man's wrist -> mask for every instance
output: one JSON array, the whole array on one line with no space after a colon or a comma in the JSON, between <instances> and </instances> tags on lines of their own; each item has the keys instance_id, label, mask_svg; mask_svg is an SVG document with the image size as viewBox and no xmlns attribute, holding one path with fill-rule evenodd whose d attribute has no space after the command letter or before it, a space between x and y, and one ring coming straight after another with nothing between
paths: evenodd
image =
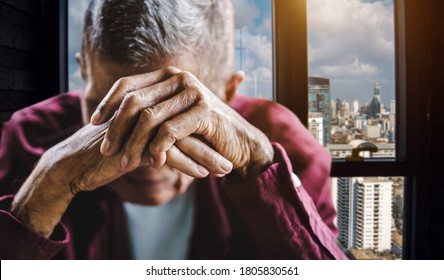
<instances>
[{"instance_id":1,"label":"man's wrist","mask_svg":"<svg viewBox=\"0 0 444 280\"><path fill-rule=\"evenodd\" d=\"M256 177L266 170L273 162L274 154L274 150L270 142L266 141L266 142L262 143L260 147L251 152L251 158L246 170L246 178L252 178Z\"/></svg>"},{"instance_id":2,"label":"man's wrist","mask_svg":"<svg viewBox=\"0 0 444 280\"><path fill-rule=\"evenodd\" d=\"M40 235L48 238L51 234L69 205L74 195L64 183L62 177L58 175L56 171L42 167L45 164L39 163L17 193L11 205L11 213L19 220L30 230Z\"/></svg>"},{"instance_id":3,"label":"man's wrist","mask_svg":"<svg viewBox=\"0 0 444 280\"><path fill-rule=\"evenodd\" d=\"M234 175L240 179L246 180L257 177L262 173L273 163L274 155L274 150L272 145L266 137L266 140L258 141L253 142L249 145L248 156L248 160L243 168L236 169Z\"/></svg>"}]
</instances>

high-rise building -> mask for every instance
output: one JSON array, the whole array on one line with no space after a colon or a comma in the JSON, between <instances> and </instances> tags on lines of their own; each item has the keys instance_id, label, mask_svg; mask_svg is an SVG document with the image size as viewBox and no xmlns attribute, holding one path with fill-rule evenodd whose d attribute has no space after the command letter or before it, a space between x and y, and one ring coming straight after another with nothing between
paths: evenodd
<instances>
[{"instance_id":1,"label":"high-rise building","mask_svg":"<svg viewBox=\"0 0 444 280\"><path fill-rule=\"evenodd\" d=\"M337 117L337 107L336 102L332 101L331 102L331 117L332 119L336 119Z\"/></svg>"},{"instance_id":2,"label":"high-rise building","mask_svg":"<svg viewBox=\"0 0 444 280\"><path fill-rule=\"evenodd\" d=\"M334 209L337 209L338 191L338 177L331 177L331 186L332 200ZM335 218L333 221L334 224L337 228L337 214Z\"/></svg>"},{"instance_id":3,"label":"high-rise building","mask_svg":"<svg viewBox=\"0 0 444 280\"><path fill-rule=\"evenodd\" d=\"M374 95L369 105L368 110L368 117L371 119L375 119L379 118L379 114L381 113L381 109L380 92L380 85L379 83L375 83L374 86Z\"/></svg>"},{"instance_id":4,"label":"high-rise building","mask_svg":"<svg viewBox=\"0 0 444 280\"><path fill-rule=\"evenodd\" d=\"M357 178L353 184L354 194L354 198L356 205L354 235L354 247L361 249L373 249L377 251L391 250L391 232L392 210L392 182L385 178L375 177Z\"/></svg>"},{"instance_id":5,"label":"high-rise building","mask_svg":"<svg viewBox=\"0 0 444 280\"><path fill-rule=\"evenodd\" d=\"M354 227L355 229L354 221L355 205L353 188L352 181L353 178L349 177L338 177L337 180L337 227L339 232L338 239L344 248L351 249L354 245Z\"/></svg>"},{"instance_id":6,"label":"high-rise building","mask_svg":"<svg viewBox=\"0 0 444 280\"><path fill-rule=\"evenodd\" d=\"M379 82L376 82L374 85L374 97L376 97L380 103L381 100L380 99L380 91L381 87Z\"/></svg>"},{"instance_id":7,"label":"high-rise building","mask_svg":"<svg viewBox=\"0 0 444 280\"><path fill-rule=\"evenodd\" d=\"M356 129L363 129L367 124L366 116L364 115L359 115L357 116L356 116L354 121L354 125Z\"/></svg>"},{"instance_id":8,"label":"high-rise building","mask_svg":"<svg viewBox=\"0 0 444 280\"><path fill-rule=\"evenodd\" d=\"M339 117L343 116L341 115L342 107L342 102L338 97L335 102L336 106L335 105L337 116Z\"/></svg>"},{"instance_id":9,"label":"high-rise building","mask_svg":"<svg viewBox=\"0 0 444 280\"><path fill-rule=\"evenodd\" d=\"M368 124L364 126L365 134L369 139L373 139L381 137L381 126L379 125L372 125Z\"/></svg>"},{"instance_id":10,"label":"high-rise building","mask_svg":"<svg viewBox=\"0 0 444 280\"><path fill-rule=\"evenodd\" d=\"M346 100L342 100L341 111L341 116L345 119L349 118L350 114L350 105Z\"/></svg>"},{"instance_id":11,"label":"high-rise building","mask_svg":"<svg viewBox=\"0 0 444 280\"><path fill-rule=\"evenodd\" d=\"M393 98L391 101L390 99L390 114L396 114L396 102Z\"/></svg>"},{"instance_id":12,"label":"high-rise building","mask_svg":"<svg viewBox=\"0 0 444 280\"><path fill-rule=\"evenodd\" d=\"M323 121L323 131L324 129L323 138L323 145L325 146L330 143L331 111L330 113L331 106L330 83L329 79L322 78L318 77L309 77L308 82L309 104L308 111L314 113L322 113Z\"/></svg>"},{"instance_id":13,"label":"high-rise building","mask_svg":"<svg viewBox=\"0 0 444 280\"><path fill-rule=\"evenodd\" d=\"M389 117L390 126L391 128L395 128L396 126L396 115L394 114L390 114Z\"/></svg>"},{"instance_id":14,"label":"high-rise building","mask_svg":"<svg viewBox=\"0 0 444 280\"><path fill-rule=\"evenodd\" d=\"M354 99L353 102L353 113L358 113L359 111L359 101L356 99Z\"/></svg>"},{"instance_id":15,"label":"high-rise building","mask_svg":"<svg viewBox=\"0 0 444 280\"><path fill-rule=\"evenodd\" d=\"M324 137L323 122L323 118L322 113L312 113L310 112L308 116L308 128L311 133L318 141L322 146L323 144Z\"/></svg>"},{"instance_id":16,"label":"high-rise building","mask_svg":"<svg viewBox=\"0 0 444 280\"><path fill-rule=\"evenodd\" d=\"M372 249L378 251L391 250L391 244L392 199L392 182L386 178L374 177L359 178L341 177L337 181L337 209L338 213L337 222L339 233L338 239L345 248L349 249L353 248L362 249Z\"/></svg>"}]
</instances>

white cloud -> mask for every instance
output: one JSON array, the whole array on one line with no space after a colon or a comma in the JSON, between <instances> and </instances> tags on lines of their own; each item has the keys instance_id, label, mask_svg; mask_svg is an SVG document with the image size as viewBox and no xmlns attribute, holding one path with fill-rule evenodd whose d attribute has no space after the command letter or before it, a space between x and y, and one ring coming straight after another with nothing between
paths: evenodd
<instances>
[{"instance_id":1,"label":"white cloud","mask_svg":"<svg viewBox=\"0 0 444 280\"><path fill-rule=\"evenodd\" d=\"M89 4L90 0L69 0L69 23L68 30L69 42L69 46L70 50L75 51L80 50L82 35L83 22L84 14Z\"/></svg>"},{"instance_id":2,"label":"white cloud","mask_svg":"<svg viewBox=\"0 0 444 280\"><path fill-rule=\"evenodd\" d=\"M271 10L262 11L266 6L260 5L262 0L232 0L234 6L236 10L236 28L243 30L237 32L238 41L242 32L242 69L245 73L245 79L239 90L240 93L252 96L270 98L272 97L273 86L272 81L272 44L271 39L272 29ZM241 55L239 50L236 52L238 64L239 63Z\"/></svg>"},{"instance_id":3,"label":"white cloud","mask_svg":"<svg viewBox=\"0 0 444 280\"><path fill-rule=\"evenodd\" d=\"M268 67L272 67L272 44L270 40L269 41L267 37L259 35L252 35L251 33L247 32L246 31L245 38L245 42L246 44L248 49L251 53L253 55L258 59L258 63L264 65Z\"/></svg>"},{"instance_id":4,"label":"white cloud","mask_svg":"<svg viewBox=\"0 0 444 280\"><path fill-rule=\"evenodd\" d=\"M322 73L329 77L355 77L368 76L372 77L376 74L380 72L380 69L370 64L360 62L356 56L350 63L346 63L338 65L325 65L319 67Z\"/></svg>"},{"instance_id":5,"label":"white cloud","mask_svg":"<svg viewBox=\"0 0 444 280\"><path fill-rule=\"evenodd\" d=\"M267 67L262 66L257 69L257 74L260 79L264 79L271 80L273 75L271 69Z\"/></svg>"},{"instance_id":6,"label":"white cloud","mask_svg":"<svg viewBox=\"0 0 444 280\"><path fill-rule=\"evenodd\" d=\"M250 32L248 27L244 27L242 31L243 42L242 44L244 48L242 56L243 61L242 68L246 75L242 86L239 90L241 94L245 94L250 96L270 98L272 97L272 43L268 37L264 35ZM236 55L240 56L239 50Z\"/></svg>"},{"instance_id":7,"label":"white cloud","mask_svg":"<svg viewBox=\"0 0 444 280\"><path fill-rule=\"evenodd\" d=\"M82 77L81 78L80 68L69 75L69 89L72 90L77 89L81 89L84 87L84 83Z\"/></svg>"},{"instance_id":8,"label":"white cloud","mask_svg":"<svg viewBox=\"0 0 444 280\"><path fill-rule=\"evenodd\" d=\"M385 93L393 96L394 90L393 84L394 74L394 17L392 1L336 0L308 0L309 68L309 75L318 75L333 79L341 79L341 81L349 81L353 79L354 83L347 85L339 86L344 92L332 92L332 94L338 96L352 100L357 92L362 92L362 88L371 88L371 84L377 81L390 81L384 87ZM362 83L355 83L358 79Z\"/></svg>"},{"instance_id":9,"label":"white cloud","mask_svg":"<svg viewBox=\"0 0 444 280\"><path fill-rule=\"evenodd\" d=\"M79 67L76 62L75 55L76 52L80 52L82 38L83 22L84 14L89 4L90 0L69 0L68 5L68 61L69 83L69 88L70 90L82 88L84 84L80 76L80 72Z\"/></svg>"},{"instance_id":10,"label":"white cloud","mask_svg":"<svg viewBox=\"0 0 444 280\"><path fill-rule=\"evenodd\" d=\"M236 17L236 28L241 28L246 26L253 27L254 25L254 20L260 15L260 11L255 2L251 0L232 0L233 5L235 9Z\"/></svg>"},{"instance_id":11,"label":"white cloud","mask_svg":"<svg viewBox=\"0 0 444 280\"><path fill-rule=\"evenodd\" d=\"M393 14L392 7L379 2L373 3L363 3L357 0L310 0L308 8L309 25L308 26L310 46L310 62L316 62L322 59L331 58L338 58L337 54L343 54L339 57L347 58L351 55L366 59L370 59L380 61L384 61L389 56L393 56L394 45L393 30Z\"/></svg>"},{"instance_id":12,"label":"white cloud","mask_svg":"<svg viewBox=\"0 0 444 280\"><path fill-rule=\"evenodd\" d=\"M260 34L264 34L271 42L272 38L272 22L271 13L270 16L264 19L260 25L256 27L255 32L259 33Z\"/></svg>"}]
</instances>

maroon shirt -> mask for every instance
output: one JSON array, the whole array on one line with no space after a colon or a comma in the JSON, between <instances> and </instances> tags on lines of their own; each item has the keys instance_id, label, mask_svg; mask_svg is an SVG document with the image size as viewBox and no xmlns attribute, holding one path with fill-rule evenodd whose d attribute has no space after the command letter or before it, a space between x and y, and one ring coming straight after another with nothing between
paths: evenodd
<instances>
[{"instance_id":1,"label":"maroon shirt","mask_svg":"<svg viewBox=\"0 0 444 280\"><path fill-rule=\"evenodd\" d=\"M336 243L337 230L332 222L336 214L332 202L329 176L331 159L327 152L290 111L273 102L238 96L231 106L246 119L265 133L273 143L275 154L274 163L258 177L246 182L210 177L197 180L196 214L189 257L196 259L221 259L225 258L244 259L319 259L346 258ZM47 239L30 231L8 211L13 197L40 157L46 150L70 136L82 126L79 97L80 91L57 96L19 111L14 114L9 122L4 123L1 136L0 157L0 259L22 259L45 258L68 259L128 259L131 255L128 239L126 219L121 200L105 187L92 192L82 192L75 197L51 236ZM304 187L295 187L291 175L294 171L300 179Z\"/></svg>"}]
</instances>

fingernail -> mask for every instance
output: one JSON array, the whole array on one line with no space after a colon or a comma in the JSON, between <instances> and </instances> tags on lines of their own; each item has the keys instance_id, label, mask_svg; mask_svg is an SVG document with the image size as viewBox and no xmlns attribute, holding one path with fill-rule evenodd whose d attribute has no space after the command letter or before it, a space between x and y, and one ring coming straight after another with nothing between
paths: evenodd
<instances>
[{"instance_id":1,"label":"fingernail","mask_svg":"<svg viewBox=\"0 0 444 280\"><path fill-rule=\"evenodd\" d=\"M90 121L92 125L93 124L98 124L100 120L100 111L96 110L91 117Z\"/></svg>"},{"instance_id":2,"label":"fingernail","mask_svg":"<svg viewBox=\"0 0 444 280\"><path fill-rule=\"evenodd\" d=\"M225 176L227 174L214 174L215 177L219 177L220 178Z\"/></svg>"},{"instance_id":3,"label":"fingernail","mask_svg":"<svg viewBox=\"0 0 444 280\"><path fill-rule=\"evenodd\" d=\"M126 170L128 166L128 162L129 162L127 157L125 156L127 155L123 155L121 161L121 168L124 170Z\"/></svg>"},{"instance_id":4,"label":"fingernail","mask_svg":"<svg viewBox=\"0 0 444 280\"><path fill-rule=\"evenodd\" d=\"M197 169L201 175L206 176L209 174L209 171L203 167L198 165L197 168Z\"/></svg>"},{"instance_id":5,"label":"fingernail","mask_svg":"<svg viewBox=\"0 0 444 280\"><path fill-rule=\"evenodd\" d=\"M154 160L150 155L149 160L149 162L150 166L154 166Z\"/></svg>"},{"instance_id":6,"label":"fingernail","mask_svg":"<svg viewBox=\"0 0 444 280\"><path fill-rule=\"evenodd\" d=\"M231 172L233 166L231 162L224 159L222 159L220 163L221 168L226 172L228 173Z\"/></svg>"},{"instance_id":7,"label":"fingernail","mask_svg":"<svg viewBox=\"0 0 444 280\"><path fill-rule=\"evenodd\" d=\"M105 138L102 143L101 148L101 150L100 148L102 154L109 154L110 152L111 143L110 142L107 138Z\"/></svg>"}]
</instances>

